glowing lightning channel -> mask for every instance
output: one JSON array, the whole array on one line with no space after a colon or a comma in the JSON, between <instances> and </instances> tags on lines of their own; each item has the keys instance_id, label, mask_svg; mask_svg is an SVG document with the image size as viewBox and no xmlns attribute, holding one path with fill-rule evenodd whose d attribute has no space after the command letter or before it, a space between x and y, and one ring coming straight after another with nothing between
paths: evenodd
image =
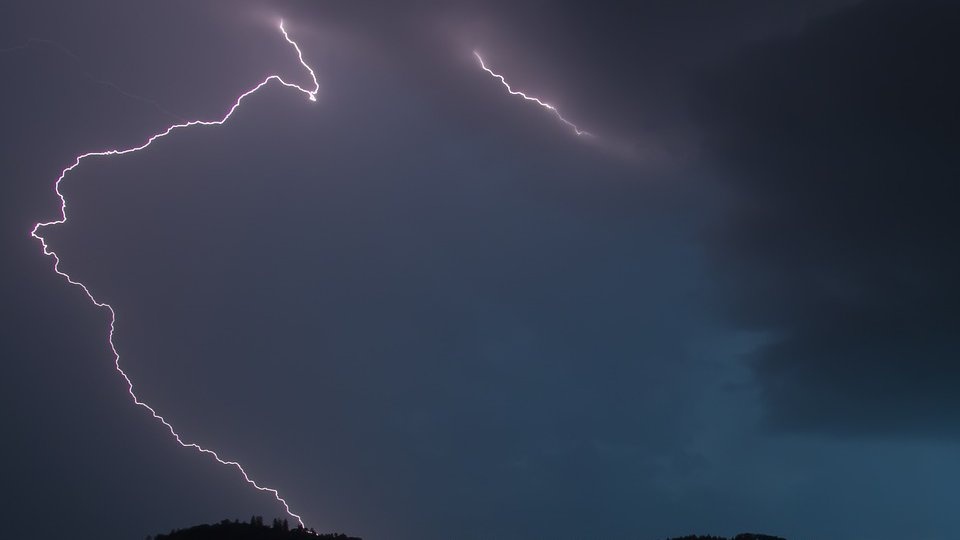
<instances>
[{"instance_id":1,"label":"glowing lightning channel","mask_svg":"<svg viewBox=\"0 0 960 540\"><path fill-rule=\"evenodd\" d=\"M211 456L220 464L236 468L243 477L246 482L258 490L272 494L276 500L282 504L287 514L298 521L301 526L305 526L301 516L293 512L285 499L281 497L277 489L262 486L252 479L240 463L236 461L222 459L215 451L203 447L196 443L184 441L169 422L152 407L138 398L134 391L132 380L120 366L120 355L114 343L116 312L111 305L96 298L87 286L60 269L60 258L48 245L45 239L38 231L46 227L67 223L66 200L60 189L60 185L68 173L72 171L84 160L91 157L121 155L137 152L145 149L155 141L168 135L176 130L197 125L206 126L218 126L224 124L233 114L245 98L273 81L303 93L312 101L316 101L316 97L319 91L319 84L313 69L304 61L302 53L297 43L290 38L281 19L279 28L287 42L296 50L300 63L308 71L313 83L313 90L286 81L278 75L271 75L249 90L239 95L223 117L218 120L194 120L172 125L162 131L151 136L142 145L121 149L112 149L82 154L76 157L73 164L64 169L55 183L55 192L61 201L60 210L60 218L53 221L36 223L30 235L39 240L43 248L43 253L54 259L54 271L71 284L80 287L94 306L108 310L110 317L108 343L114 356L115 368L126 383L129 394L135 404L145 409L158 421L164 425L176 441L182 446Z\"/></svg>"},{"instance_id":2,"label":"glowing lightning channel","mask_svg":"<svg viewBox=\"0 0 960 540\"><path fill-rule=\"evenodd\" d=\"M499 79L503 85L511 95L519 96L526 100L534 102L553 113L559 120L574 130L577 136L593 136L593 134L581 129L576 125L561 115L557 109L552 105L543 101L536 97L528 95L520 91L514 91L503 76L491 70L486 64L484 60L478 52L474 49L473 54L479 62L481 68L495 78Z\"/></svg>"}]
</instances>

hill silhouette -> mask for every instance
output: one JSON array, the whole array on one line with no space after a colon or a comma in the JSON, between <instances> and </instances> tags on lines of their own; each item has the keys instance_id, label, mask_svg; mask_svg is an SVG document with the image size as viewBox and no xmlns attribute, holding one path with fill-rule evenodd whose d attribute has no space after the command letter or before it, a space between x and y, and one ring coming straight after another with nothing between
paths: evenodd
<instances>
[{"instance_id":1,"label":"hill silhouette","mask_svg":"<svg viewBox=\"0 0 960 540\"><path fill-rule=\"evenodd\" d=\"M183 529L172 530L167 534L159 534L155 536L148 536L146 540L303 540L307 539L316 540L362 540L361 538L350 536L340 533L332 533L320 534L312 529L305 529L299 526L292 529L286 519L274 519L270 525L264 525L262 516L254 516L247 522L224 520L216 524L205 524Z\"/></svg>"},{"instance_id":2,"label":"hill silhouette","mask_svg":"<svg viewBox=\"0 0 960 540\"><path fill-rule=\"evenodd\" d=\"M330 533L320 534L313 530L300 527L290 528L287 519L274 519L270 525L264 525L262 516L254 516L247 522L224 520L216 524L205 524L183 529L172 530L167 534L159 534L155 536L148 536L146 540L307 540L363 540L360 538L339 533ZM732 538L708 535L691 535L671 538L666 540L787 540L781 537L754 533L741 533Z\"/></svg>"},{"instance_id":3,"label":"hill silhouette","mask_svg":"<svg viewBox=\"0 0 960 540\"><path fill-rule=\"evenodd\" d=\"M718 536L702 535L691 535L672 538L667 540L787 540L781 537L762 534L750 533L741 533L732 538Z\"/></svg>"}]
</instances>

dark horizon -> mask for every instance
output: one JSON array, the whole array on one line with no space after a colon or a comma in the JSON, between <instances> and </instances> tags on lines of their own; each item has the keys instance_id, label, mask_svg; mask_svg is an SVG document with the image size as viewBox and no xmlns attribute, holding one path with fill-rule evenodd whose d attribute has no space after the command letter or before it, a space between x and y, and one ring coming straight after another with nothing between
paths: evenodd
<instances>
[{"instance_id":1,"label":"dark horizon","mask_svg":"<svg viewBox=\"0 0 960 540\"><path fill-rule=\"evenodd\" d=\"M81 153L134 146L177 122L221 119L238 95L274 73L282 78L249 95L225 125L180 129L139 153L85 159L62 183L70 222L41 229L63 268L116 310L115 346L138 395L189 440L239 463L261 487L274 488L306 526L375 540L581 538L659 538L758 531L794 540L950 540L960 528L952 503L956 477L960 285L957 112L960 5L942 0L817 0L806 2L671 0L602 3L427 0L403 5L301 0L173 1L156 4L14 0L0 8L0 66L3 70L2 308L5 498L10 537L30 538L38 524L83 538L128 539L235 516L284 514L283 503L248 484L236 468L179 446L165 427L132 402L107 342L110 316L56 274L30 229L59 217L54 181ZM277 27L281 17L305 64Z\"/></svg>"}]
</instances>

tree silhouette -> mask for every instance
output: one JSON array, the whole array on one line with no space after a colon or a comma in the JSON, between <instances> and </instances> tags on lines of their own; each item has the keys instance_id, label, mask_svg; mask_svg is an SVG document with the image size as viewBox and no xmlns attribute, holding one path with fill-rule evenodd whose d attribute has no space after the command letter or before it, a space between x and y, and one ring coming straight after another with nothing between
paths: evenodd
<instances>
[{"instance_id":1,"label":"tree silhouette","mask_svg":"<svg viewBox=\"0 0 960 540\"><path fill-rule=\"evenodd\" d=\"M231 521L227 519L212 525L201 525L185 529L173 530L168 534L158 534L151 540L362 540L358 538L339 533L325 534L318 534L312 529L304 529L301 525L291 531L287 519L274 518L269 526L264 525L262 516L251 516L249 523L241 523L237 520Z\"/></svg>"}]
</instances>

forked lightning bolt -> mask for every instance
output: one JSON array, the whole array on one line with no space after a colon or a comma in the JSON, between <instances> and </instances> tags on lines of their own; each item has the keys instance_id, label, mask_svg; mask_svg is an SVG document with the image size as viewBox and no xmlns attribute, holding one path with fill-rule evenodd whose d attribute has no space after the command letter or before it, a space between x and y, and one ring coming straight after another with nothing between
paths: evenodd
<instances>
[{"instance_id":1,"label":"forked lightning bolt","mask_svg":"<svg viewBox=\"0 0 960 540\"><path fill-rule=\"evenodd\" d=\"M73 163L63 170L54 185L56 194L61 201L59 219L35 224L30 234L42 244L44 254L54 260L54 271L71 284L80 287L95 306L106 310L110 317L108 343L113 355L116 370L126 383L128 392L134 403L147 411L168 430L177 443L186 448L190 448L210 456L222 465L233 467L243 476L244 480L258 490L270 493L284 508L287 514L298 521L301 526L305 526L301 516L293 512L285 499L281 497L277 489L263 486L253 480L239 462L221 458L218 453L193 442L185 442L172 425L151 406L140 400L134 391L134 386L130 378L120 365L120 355L114 343L116 313L112 305L97 299L87 286L60 269L60 258L48 245L40 231L49 226L66 224L67 220L66 200L60 189L60 185L66 176L85 160L93 157L122 155L144 150L157 140L166 136L177 130L194 126L218 126L224 124L234 113L246 97L254 93L274 81L284 86L295 89L307 96L309 100L315 101L319 90L319 84L312 68L304 61L302 52L297 43L290 38L281 20L278 26L287 42L295 49L300 63L310 75L314 87L310 89L285 81L280 75L270 75L256 85L238 96L220 120L191 120L169 126L164 130L151 136L143 144L126 148L119 148L85 153L76 157Z\"/></svg>"},{"instance_id":2,"label":"forked lightning bolt","mask_svg":"<svg viewBox=\"0 0 960 540\"><path fill-rule=\"evenodd\" d=\"M523 92L514 90L505 79L503 76L491 70L477 51L473 51L473 54L479 62L481 68L495 78L499 79L509 94L519 96L526 100L534 102L548 110L553 114L562 122L571 128L579 136L594 136L590 133L581 129L576 125L561 115L557 109L552 105L543 101L536 97L527 95Z\"/></svg>"}]
</instances>

